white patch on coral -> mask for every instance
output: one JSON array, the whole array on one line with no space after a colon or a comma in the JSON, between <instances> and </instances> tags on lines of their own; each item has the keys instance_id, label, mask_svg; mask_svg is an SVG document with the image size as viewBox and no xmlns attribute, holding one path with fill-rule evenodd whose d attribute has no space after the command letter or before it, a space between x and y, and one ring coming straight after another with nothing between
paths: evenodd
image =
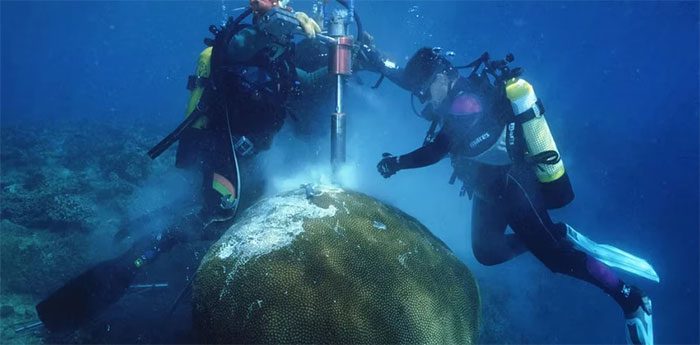
<instances>
[{"instance_id":1,"label":"white patch on coral","mask_svg":"<svg viewBox=\"0 0 700 345\"><path fill-rule=\"evenodd\" d=\"M384 223L375 220L374 222L373 220L373 227L379 230L386 230L387 228L387 227Z\"/></svg>"},{"instance_id":2,"label":"white patch on coral","mask_svg":"<svg viewBox=\"0 0 700 345\"><path fill-rule=\"evenodd\" d=\"M330 184L313 184L313 189L321 194L317 194L320 195L328 194L332 197L336 197L335 196L334 194L338 194L346 191L342 188L336 185Z\"/></svg>"},{"instance_id":3,"label":"white patch on coral","mask_svg":"<svg viewBox=\"0 0 700 345\"><path fill-rule=\"evenodd\" d=\"M233 269L229 271L230 278L236 273L237 269L251 259L287 246L304 231L303 224L305 220L336 216L337 208L331 204L328 208L319 207L308 200L303 188L288 194L264 199L252 207L222 237L218 243L218 250L215 254L222 260L233 256L235 260ZM315 188L323 193L336 193L343 190L338 188L321 186Z\"/></svg>"},{"instance_id":4,"label":"white patch on coral","mask_svg":"<svg viewBox=\"0 0 700 345\"><path fill-rule=\"evenodd\" d=\"M407 268L406 261L409 255L413 254L413 253L409 251L409 252L401 254L398 256L398 260L401 265L405 268Z\"/></svg>"}]
</instances>

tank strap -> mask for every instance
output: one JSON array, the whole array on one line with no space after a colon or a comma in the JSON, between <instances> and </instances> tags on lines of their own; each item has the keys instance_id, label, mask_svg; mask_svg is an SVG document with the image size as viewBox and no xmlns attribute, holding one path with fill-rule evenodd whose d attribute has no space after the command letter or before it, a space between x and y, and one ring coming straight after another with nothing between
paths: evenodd
<instances>
[{"instance_id":1,"label":"tank strap","mask_svg":"<svg viewBox=\"0 0 700 345\"><path fill-rule=\"evenodd\" d=\"M218 71L224 64L226 52L228 48L228 43L233 36L244 29L251 26L250 24L240 24L243 20L252 14L252 8L248 8L236 18L229 17L224 25L217 29L215 25L209 26L209 31L214 35L214 39L206 38L205 40L205 44L213 47L211 59L211 73L210 77L213 83L212 84L219 81Z\"/></svg>"},{"instance_id":2,"label":"tank strap","mask_svg":"<svg viewBox=\"0 0 700 345\"><path fill-rule=\"evenodd\" d=\"M537 117L544 115L545 111L542 101L539 98L534 105L534 106L522 113L515 115L515 121L520 124L527 122Z\"/></svg>"},{"instance_id":3,"label":"tank strap","mask_svg":"<svg viewBox=\"0 0 700 345\"><path fill-rule=\"evenodd\" d=\"M553 150L549 150L547 151L543 151L536 155L525 158L525 162L538 166L537 167L540 171L544 171L544 169L538 165L540 164L547 165L554 165L561 161L561 158L558 152Z\"/></svg>"},{"instance_id":4,"label":"tank strap","mask_svg":"<svg viewBox=\"0 0 700 345\"><path fill-rule=\"evenodd\" d=\"M468 167L462 167L462 170L469 169L470 171L465 173L463 170L461 174L457 172L457 167L453 165L453 170L448 183L453 186L459 176L463 186L460 187L459 196L462 197L466 195L472 200L475 190L471 176L470 178L465 177L475 173L475 166L473 161Z\"/></svg>"},{"instance_id":5,"label":"tank strap","mask_svg":"<svg viewBox=\"0 0 700 345\"><path fill-rule=\"evenodd\" d=\"M544 151L536 155L527 157L524 155L525 149L525 145L522 139L522 129L513 122L511 122L506 127L506 149L510 157L513 162L523 162L529 165L535 165L542 171L544 169L538 164L551 165L557 164L561 159L559 153L553 150Z\"/></svg>"},{"instance_id":6,"label":"tank strap","mask_svg":"<svg viewBox=\"0 0 700 345\"><path fill-rule=\"evenodd\" d=\"M214 85L212 81L211 78L198 76L196 75L189 75L188 78L187 84L187 88L190 92L199 87L206 89Z\"/></svg>"}]
</instances>

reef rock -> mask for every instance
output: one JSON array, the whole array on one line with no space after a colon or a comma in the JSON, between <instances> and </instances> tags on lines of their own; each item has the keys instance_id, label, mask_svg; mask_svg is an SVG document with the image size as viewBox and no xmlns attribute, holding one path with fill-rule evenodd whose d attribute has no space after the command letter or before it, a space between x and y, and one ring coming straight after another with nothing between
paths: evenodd
<instances>
[{"instance_id":1,"label":"reef rock","mask_svg":"<svg viewBox=\"0 0 700 345\"><path fill-rule=\"evenodd\" d=\"M29 229L4 219L0 223L0 293L10 293L31 294L39 296L44 296L80 272L90 260L90 256L95 254L87 250L90 246L89 239L82 236L72 236L60 233L40 231Z\"/></svg>"},{"instance_id":2,"label":"reef rock","mask_svg":"<svg viewBox=\"0 0 700 345\"><path fill-rule=\"evenodd\" d=\"M235 343L474 343L477 339L480 300L476 283L468 268L439 240L415 219L396 209L363 194L330 187L297 190L262 200L241 214L237 221L208 252L200 265L194 285L194 323L200 342Z\"/></svg>"}]
</instances>

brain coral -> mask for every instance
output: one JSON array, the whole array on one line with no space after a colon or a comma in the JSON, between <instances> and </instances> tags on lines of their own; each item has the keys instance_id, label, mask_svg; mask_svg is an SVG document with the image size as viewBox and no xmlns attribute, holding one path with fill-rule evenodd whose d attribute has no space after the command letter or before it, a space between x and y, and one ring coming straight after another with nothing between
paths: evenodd
<instances>
[{"instance_id":1,"label":"brain coral","mask_svg":"<svg viewBox=\"0 0 700 345\"><path fill-rule=\"evenodd\" d=\"M235 343L472 343L477 340L479 309L479 296L476 282L467 267L440 241L415 219L396 209L366 195L330 187L319 187L314 191L301 189L262 200L247 210L210 250L200 265L194 285L194 316L195 328L202 342Z\"/></svg>"}]
</instances>

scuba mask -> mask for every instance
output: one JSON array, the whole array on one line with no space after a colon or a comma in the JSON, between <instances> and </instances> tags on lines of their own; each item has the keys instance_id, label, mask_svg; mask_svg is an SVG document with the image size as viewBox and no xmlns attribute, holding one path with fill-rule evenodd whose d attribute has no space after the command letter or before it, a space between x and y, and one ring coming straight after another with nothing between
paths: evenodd
<instances>
[{"instance_id":1,"label":"scuba mask","mask_svg":"<svg viewBox=\"0 0 700 345\"><path fill-rule=\"evenodd\" d=\"M431 97L430 88L437 78L438 74L443 73L448 76L456 75L457 71L448 60L444 56L440 54L440 48L429 48L425 47L418 50L408 62L404 71L405 79L406 83L409 87L414 95L423 103L427 102Z\"/></svg>"},{"instance_id":2,"label":"scuba mask","mask_svg":"<svg viewBox=\"0 0 700 345\"><path fill-rule=\"evenodd\" d=\"M432 96L430 90L433 83L436 79L438 73L434 73L428 81L424 83L415 90L414 89L413 94L417 97L421 104L425 104L429 100L430 100Z\"/></svg>"}]
</instances>

